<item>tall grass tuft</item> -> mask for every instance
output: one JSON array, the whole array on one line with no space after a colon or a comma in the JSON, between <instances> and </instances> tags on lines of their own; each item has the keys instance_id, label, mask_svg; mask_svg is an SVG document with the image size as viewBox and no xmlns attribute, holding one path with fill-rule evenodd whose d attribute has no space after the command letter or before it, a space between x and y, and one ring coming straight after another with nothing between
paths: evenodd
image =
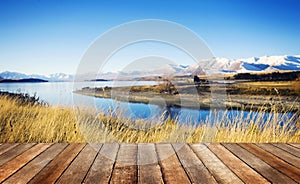
<instances>
[{"instance_id":1,"label":"tall grass tuft","mask_svg":"<svg viewBox=\"0 0 300 184\"><path fill-rule=\"evenodd\" d=\"M12 98L8 96L0 96L0 142L128 142L132 143L147 142L186 142L190 143L205 142L300 142L299 117L299 112L295 113L293 117L289 119L288 112L277 113L275 108L271 110L273 117L264 118L264 107L257 111L250 112L246 118L241 114L234 117L227 116L225 111L222 115L215 112L218 117L213 120L207 120L196 125L179 125L176 120L168 119L162 121L146 120L134 120L123 118L118 118L112 115L106 115L88 110L46 106L39 104L26 104L22 103L16 98Z\"/></svg>"},{"instance_id":2,"label":"tall grass tuft","mask_svg":"<svg viewBox=\"0 0 300 184\"><path fill-rule=\"evenodd\" d=\"M56 107L52 107L44 106L37 104L22 104L18 98L13 98L6 96L2 96L0 99L0 142L83 142L84 140L76 121L73 109L65 109Z\"/></svg>"}]
</instances>

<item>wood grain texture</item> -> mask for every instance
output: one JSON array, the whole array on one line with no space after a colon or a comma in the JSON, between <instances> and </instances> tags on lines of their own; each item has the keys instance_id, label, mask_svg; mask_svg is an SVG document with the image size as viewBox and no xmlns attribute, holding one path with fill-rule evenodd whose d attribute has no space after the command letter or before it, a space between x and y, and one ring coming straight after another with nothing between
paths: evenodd
<instances>
[{"instance_id":1,"label":"wood grain texture","mask_svg":"<svg viewBox=\"0 0 300 184\"><path fill-rule=\"evenodd\" d=\"M189 177L192 183L217 183L215 179L214 178L192 150L187 144L182 143L178 143L176 144L172 144L177 153L179 159L182 165Z\"/></svg>"},{"instance_id":2,"label":"wood grain texture","mask_svg":"<svg viewBox=\"0 0 300 184\"><path fill-rule=\"evenodd\" d=\"M278 147L287 152L294 155L295 156L299 158L300 158L300 151L299 149L294 147L287 144L281 144L275 143L277 144L272 144L275 145L277 147Z\"/></svg>"},{"instance_id":3,"label":"wood grain texture","mask_svg":"<svg viewBox=\"0 0 300 184\"><path fill-rule=\"evenodd\" d=\"M160 166L163 175L163 179L165 183L174 183L176 182L181 183L190 183L190 181L185 171L182 167L180 162L177 157L173 148L170 144L156 144L156 148Z\"/></svg>"},{"instance_id":4,"label":"wood grain texture","mask_svg":"<svg viewBox=\"0 0 300 184\"><path fill-rule=\"evenodd\" d=\"M0 155L13 148L17 146L18 145L20 144L17 143L5 143L1 145L0 148Z\"/></svg>"},{"instance_id":5,"label":"wood grain texture","mask_svg":"<svg viewBox=\"0 0 300 184\"><path fill-rule=\"evenodd\" d=\"M152 144L153 143L137 144L127 144L111 143L97 144L59 143L47 144L43 143L37 144L13 144L1 143L0 148L3 151L0 157L2 164L0 167L0 181L5 184L46 183L269 183L296 183L300 181L299 157L296 156L299 150L296 143L290 144L220 144L216 143L212 144L192 144L176 143L172 144L168 143Z\"/></svg>"},{"instance_id":6,"label":"wood grain texture","mask_svg":"<svg viewBox=\"0 0 300 184\"><path fill-rule=\"evenodd\" d=\"M300 183L300 169L295 167L280 159L272 154L253 144L240 144L242 147L246 149L257 157L259 158L270 165L271 166L284 173L288 176L293 179L297 182Z\"/></svg>"},{"instance_id":7,"label":"wood grain texture","mask_svg":"<svg viewBox=\"0 0 300 184\"><path fill-rule=\"evenodd\" d=\"M250 167L234 155L219 143L214 143L216 144L208 144L208 148L228 167L244 182L247 183L270 183L258 173L256 172Z\"/></svg>"},{"instance_id":8,"label":"wood grain texture","mask_svg":"<svg viewBox=\"0 0 300 184\"><path fill-rule=\"evenodd\" d=\"M236 144L221 144L223 145L235 155L240 159L244 161L248 165L252 168L254 169L268 180L272 182L273 183L281 184L284 183L296 183L295 181L283 174L266 163L245 149Z\"/></svg>"},{"instance_id":9,"label":"wood grain texture","mask_svg":"<svg viewBox=\"0 0 300 184\"><path fill-rule=\"evenodd\" d=\"M138 144L138 170L138 182L141 183L150 183L148 184L157 183L163 183L163 180L159 164L158 163L157 152L156 154L155 145L152 143L149 143L145 144Z\"/></svg>"},{"instance_id":10,"label":"wood grain texture","mask_svg":"<svg viewBox=\"0 0 300 184\"><path fill-rule=\"evenodd\" d=\"M17 156L30 148L36 144L33 143L28 143L24 144L20 144L15 147L12 149L11 149L0 155L0 166L4 164Z\"/></svg>"},{"instance_id":11,"label":"wood grain texture","mask_svg":"<svg viewBox=\"0 0 300 184\"><path fill-rule=\"evenodd\" d=\"M42 143L32 147L32 148L24 152L12 160L11 160L0 167L0 182L4 181L8 177L19 169L30 161L35 157L46 149L52 144L48 143Z\"/></svg>"},{"instance_id":12,"label":"wood grain texture","mask_svg":"<svg viewBox=\"0 0 300 184\"><path fill-rule=\"evenodd\" d=\"M96 144L90 145L92 144L87 144L79 154L73 161L61 176L56 183L61 184L78 183L82 183L86 174L93 162L98 152L102 146L102 144Z\"/></svg>"},{"instance_id":13,"label":"wood grain texture","mask_svg":"<svg viewBox=\"0 0 300 184\"><path fill-rule=\"evenodd\" d=\"M33 178L29 183L40 184L40 183L47 184L53 183L60 177L63 172L83 148L86 145L84 144L73 143L73 144L68 145L62 152L43 169L42 169L40 173Z\"/></svg>"},{"instance_id":14,"label":"wood grain texture","mask_svg":"<svg viewBox=\"0 0 300 184\"><path fill-rule=\"evenodd\" d=\"M136 183L137 181L137 144L130 144L122 143L120 146L119 152L118 152L115 165L113 169L111 180L112 183Z\"/></svg>"},{"instance_id":15,"label":"wood grain texture","mask_svg":"<svg viewBox=\"0 0 300 184\"><path fill-rule=\"evenodd\" d=\"M300 149L300 143L289 143L289 145L293 145L292 146Z\"/></svg>"},{"instance_id":16,"label":"wood grain texture","mask_svg":"<svg viewBox=\"0 0 300 184\"><path fill-rule=\"evenodd\" d=\"M201 144L192 144L191 147L197 155L212 174L219 184L220 183L243 183L231 170L218 159L214 153L209 150L205 145Z\"/></svg>"},{"instance_id":17,"label":"wood grain texture","mask_svg":"<svg viewBox=\"0 0 300 184\"><path fill-rule=\"evenodd\" d=\"M5 180L4 184L12 184L10 183L19 184L25 184L27 183L38 173L52 160L67 146L67 143L61 143L59 144L54 144L31 161L24 167L17 172L6 180Z\"/></svg>"},{"instance_id":18,"label":"wood grain texture","mask_svg":"<svg viewBox=\"0 0 300 184\"><path fill-rule=\"evenodd\" d=\"M119 144L117 143L107 143L102 146L102 147L96 158L89 171L85 179L84 183L90 184L97 183L108 183L112 173L113 166L115 162L116 156L118 152L119 148Z\"/></svg>"},{"instance_id":19,"label":"wood grain texture","mask_svg":"<svg viewBox=\"0 0 300 184\"><path fill-rule=\"evenodd\" d=\"M285 161L292 165L296 166L296 167L300 168L300 158L293 155L288 152L277 147L271 144L256 144L256 145L272 154Z\"/></svg>"}]
</instances>

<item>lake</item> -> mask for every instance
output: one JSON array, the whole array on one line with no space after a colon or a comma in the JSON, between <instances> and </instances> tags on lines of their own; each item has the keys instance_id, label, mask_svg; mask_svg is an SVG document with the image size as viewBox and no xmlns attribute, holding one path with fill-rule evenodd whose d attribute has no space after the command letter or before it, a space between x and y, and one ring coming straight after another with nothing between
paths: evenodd
<instances>
[{"instance_id":1,"label":"lake","mask_svg":"<svg viewBox=\"0 0 300 184\"><path fill-rule=\"evenodd\" d=\"M74 82L59 82L37 83L0 83L0 90L18 93L27 93L31 95L36 94L40 99L50 103L50 105L57 106L69 107L86 106L94 108L104 113L113 113L116 108L123 113L123 116L134 119L158 119L162 117L163 114L165 117L169 116L174 119L177 119L180 124L198 124L205 121L210 122L217 118L222 118L224 115L228 118L233 120L237 117L240 117L246 120L250 116L256 118L263 117L263 119L273 118L274 114L268 113L258 114L260 113L250 113L246 111L232 110L222 110L214 111L201 109L199 110L183 108L165 107L161 107L156 105L139 103L119 102L111 99L103 98L97 98L73 93L74 90L78 90L84 87L102 87L109 86L107 87L115 86L133 86L132 81L119 81L116 83L113 81L104 81L102 82L77 82L74 86ZM135 81L134 85L153 85L158 82L153 81ZM283 118L287 120L293 117L293 113L286 113ZM282 114L278 114L276 115L282 116ZM117 116L120 114L114 114Z\"/></svg>"}]
</instances>

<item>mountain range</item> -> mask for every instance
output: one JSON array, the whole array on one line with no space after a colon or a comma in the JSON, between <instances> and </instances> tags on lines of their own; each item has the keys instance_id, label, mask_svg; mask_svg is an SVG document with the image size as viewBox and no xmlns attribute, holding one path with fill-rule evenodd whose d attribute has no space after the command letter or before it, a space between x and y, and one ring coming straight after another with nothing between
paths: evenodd
<instances>
[{"instance_id":1,"label":"mountain range","mask_svg":"<svg viewBox=\"0 0 300 184\"><path fill-rule=\"evenodd\" d=\"M14 80L23 79L30 79L28 78L36 79L40 79L52 82L68 81L72 81L74 77L73 75L61 73L57 73L48 75L43 75L31 74L29 75L17 72L14 72L7 71L0 73L0 78L5 79L10 79Z\"/></svg>"},{"instance_id":2,"label":"mountain range","mask_svg":"<svg viewBox=\"0 0 300 184\"><path fill-rule=\"evenodd\" d=\"M213 71L219 73L246 73L263 72L286 71L300 71L300 55L289 56L285 55L283 56L271 56L255 57L243 59L214 58L210 60L204 60L194 64L187 66L183 65L167 64L161 66L161 67L154 70L140 71L123 72L119 73L119 78L123 78L127 76L135 77L142 76L148 76L171 75L198 75ZM102 74L101 77L105 79L105 74Z\"/></svg>"},{"instance_id":3,"label":"mountain range","mask_svg":"<svg viewBox=\"0 0 300 184\"><path fill-rule=\"evenodd\" d=\"M300 55L289 56L285 55L286 56L271 56L255 57L244 59L232 60L234 59L216 58L215 61L216 61L215 65L218 66L218 69L223 72L243 73L254 72L264 72L281 71L283 70L296 71L300 70Z\"/></svg>"},{"instance_id":4,"label":"mountain range","mask_svg":"<svg viewBox=\"0 0 300 184\"><path fill-rule=\"evenodd\" d=\"M269 56L255 57L243 59L214 58L208 61L201 61L192 65L188 66L184 65L168 64L163 65L159 68L151 70L141 70L113 72L110 72L98 74L97 79L125 79L133 78L138 77L157 76L168 75L197 75L205 73L205 71L213 69L215 71L226 73L243 73L262 72L285 71L300 71L300 55L296 55L292 56L285 55L283 56ZM38 75L34 74L30 75L25 74L16 72L5 71L5 72L0 73L0 79L20 79L33 78L45 80L53 82L62 81L74 81L74 75L66 74L62 73L58 73L47 75Z\"/></svg>"}]
</instances>

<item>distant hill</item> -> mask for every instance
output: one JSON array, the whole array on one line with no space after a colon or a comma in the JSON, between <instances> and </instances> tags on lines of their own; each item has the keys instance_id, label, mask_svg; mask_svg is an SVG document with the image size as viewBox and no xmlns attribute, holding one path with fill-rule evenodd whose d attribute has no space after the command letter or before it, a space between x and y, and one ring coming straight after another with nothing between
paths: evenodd
<instances>
[{"instance_id":1,"label":"distant hill","mask_svg":"<svg viewBox=\"0 0 300 184\"><path fill-rule=\"evenodd\" d=\"M57 73L48 75L43 75L31 74L29 75L21 73L8 71L7 71L0 73L0 78L7 79L11 79L15 80L22 79L39 79L47 81L55 82L66 81L73 81L74 77L73 75L61 73Z\"/></svg>"},{"instance_id":2,"label":"distant hill","mask_svg":"<svg viewBox=\"0 0 300 184\"><path fill-rule=\"evenodd\" d=\"M90 80L87 81L92 81L103 82L108 81L110 80L102 79L94 79Z\"/></svg>"},{"instance_id":3,"label":"distant hill","mask_svg":"<svg viewBox=\"0 0 300 184\"><path fill-rule=\"evenodd\" d=\"M76 80L81 81L88 81L92 80L96 81L115 80L131 80L137 78L147 77L170 76L177 76L198 75L205 74L210 72L238 74L241 73L268 73L284 71L300 71L300 55L296 55L292 56L285 55L283 56L270 56L254 57L242 59L213 58L209 60L199 61L196 63L188 66L180 64L162 64L161 66L154 68L147 68L143 67L135 69L126 68L127 70L116 72L107 72L95 74L91 73L88 73L77 76ZM38 75L34 74L30 75L25 74L16 72L5 71L5 72L0 73L0 78L17 80L18 79L25 79L32 78L45 80L50 82L63 81L74 81L74 75L59 73L47 75Z\"/></svg>"},{"instance_id":4,"label":"distant hill","mask_svg":"<svg viewBox=\"0 0 300 184\"><path fill-rule=\"evenodd\" d=\"M39 79L33 78L29 78L27 79L0 79L0 83L36 83L45 82L49 82L46 80Z\"/></svg>"}]
</instances>

